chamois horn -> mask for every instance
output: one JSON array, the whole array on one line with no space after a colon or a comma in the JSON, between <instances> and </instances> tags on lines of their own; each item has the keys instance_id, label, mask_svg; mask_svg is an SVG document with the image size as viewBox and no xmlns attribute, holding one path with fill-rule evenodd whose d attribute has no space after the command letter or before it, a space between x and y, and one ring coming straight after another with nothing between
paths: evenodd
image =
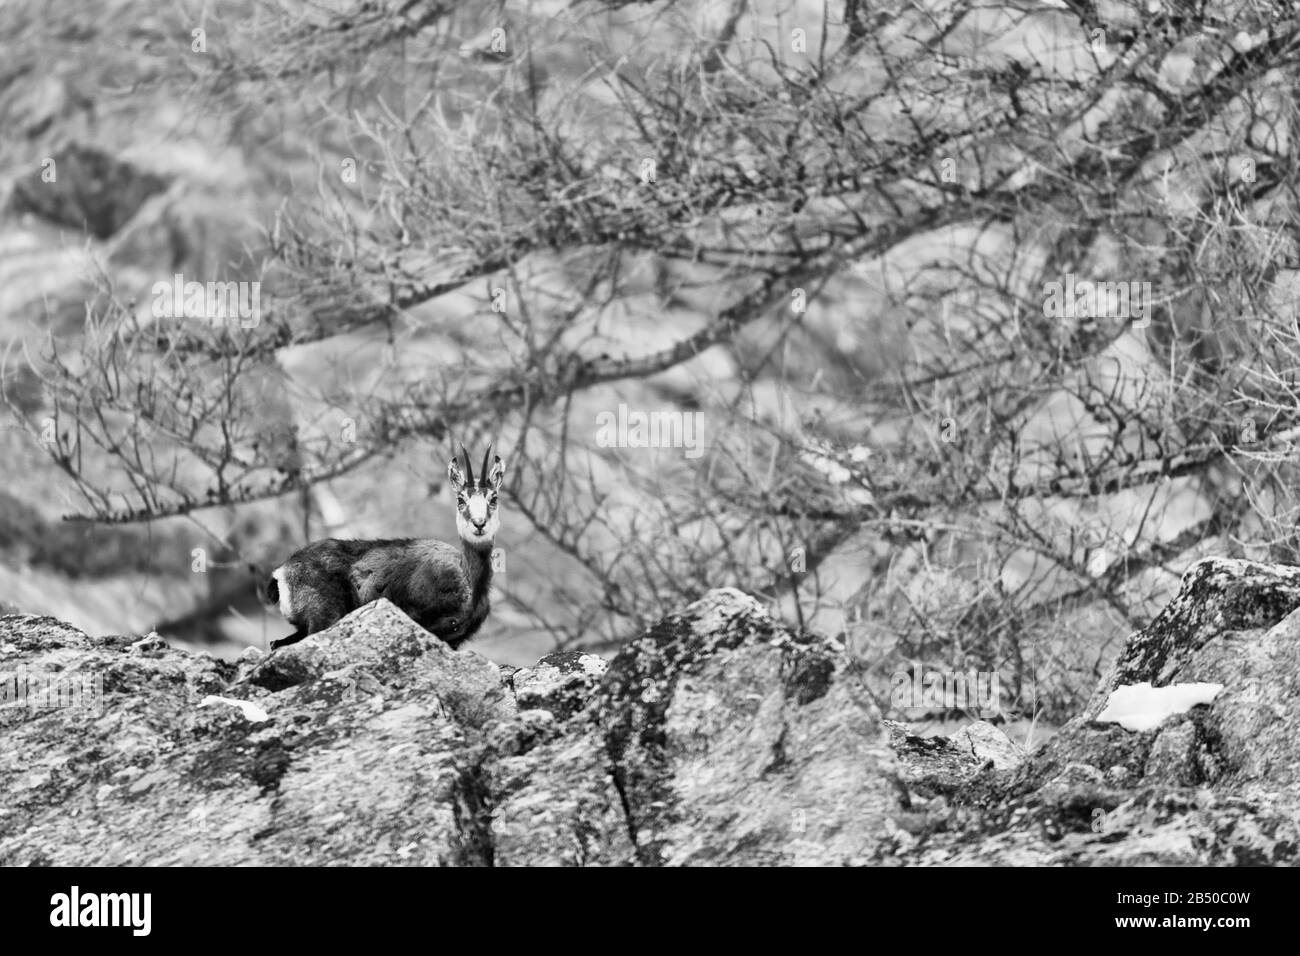
<instances>
[{"instance_id":1,"label":"chamois horn","mask_svg":"<svg viewBox=\"0 0 1300 956\"><path fill-rule=\"evenodd\" d=\"M472 468L472 464L463 443L460 446L461 450L461 454L464 461L467 472L467 487L474 487L475 483L475 477Z\"/></svg>"}]
</instances>

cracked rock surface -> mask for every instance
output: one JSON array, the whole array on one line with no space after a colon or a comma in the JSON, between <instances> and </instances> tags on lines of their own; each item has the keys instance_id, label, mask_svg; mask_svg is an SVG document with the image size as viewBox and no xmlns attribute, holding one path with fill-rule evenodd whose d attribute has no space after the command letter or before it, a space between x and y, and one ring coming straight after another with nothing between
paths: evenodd
<instances>
[{"instance_id":1,"label":"cracked rock surface","mask_svg":"<svg viewBox=\"0 0 1300 956\"><path fill-rule=\"evenodd\" d=\"M0 699L0 864L697 865L1287 863L1297 856L1300 659L1300 569L1210 558L1188 571L1181 592L1149 627L1134 636L1083 712L1041 749L1025 756L996 727L980 721L947 738L921 738L882 716L851 658L833 640L793 633L738 590L717 589L627 644L612 662L577 652L552 654L527 669L500 668L469 650L452 652L383 600L265 661L252 651L233 664L129 638L91 638L51 618L0 616L0 682L9 679L9 700ZM1093 721L1113 687L1142 680L1223 682L1220 697L1141 734ZM15 674L34 687L94 689L70 701L12 701Z\"/></svg>"}]
</instances>

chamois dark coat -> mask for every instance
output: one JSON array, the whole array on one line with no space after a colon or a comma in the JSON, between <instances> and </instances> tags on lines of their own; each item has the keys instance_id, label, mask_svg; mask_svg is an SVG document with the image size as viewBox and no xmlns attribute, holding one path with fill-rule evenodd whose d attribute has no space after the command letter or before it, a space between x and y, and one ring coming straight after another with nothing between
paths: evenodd
<instances>
[{"instance_id":1,"label":"chamois dark coat","mask_svg":"<svg viewBox=\"0 0 1300 956\"><path fill-rule=\"evenodd\" d=\"M266 586L267 597L298 630L285 639L272 642L272 648L288 645L329 627L350 612L383 596L454 649L474 635L488 616L494 536L499 525L496 500L504 472L500 457L494 459L491 472L486 474L490 447L477 482L466 455L466 478L453 458L448 470L457 502L457 521L461 547L433 539L348 540L327 538L300 549L273 572Z\"/></svg>"}]
</instances>

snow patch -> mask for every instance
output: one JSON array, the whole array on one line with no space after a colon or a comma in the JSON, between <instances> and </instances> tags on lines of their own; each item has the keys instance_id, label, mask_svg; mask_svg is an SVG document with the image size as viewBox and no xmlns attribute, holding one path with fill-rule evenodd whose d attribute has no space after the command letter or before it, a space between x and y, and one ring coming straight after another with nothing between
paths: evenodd
<instances>
[{"instance_id":1,"label":"snow patch","mask_svg":"<svg viewBox=\"0 0 1300 956\"><path fill-rule=\"evenodd\" d=\"M1132 731L1146 731L1158 727L1167 717L1187 712L1193 706L1211 703L1225 687L1220 683L1188 683L1154 688L1149 681L1131 685L1122 685L1112 692L1103 711L1095 718L1096 722L1112 722Z\"/></svg>"},{"instance_id":2,"label":"snow patch","mask_svg":"<svg viewBox=\"0 0 1300 956\"><path fill-rule=\"evenodd\" d=\"M252 722L263 722L269 719L268 714L255 704L249 701L227 698L213 695L209 695L200 702L200 707L218 703L230 705L239 708L246 719Z\"/></svg>"}]
</instances>

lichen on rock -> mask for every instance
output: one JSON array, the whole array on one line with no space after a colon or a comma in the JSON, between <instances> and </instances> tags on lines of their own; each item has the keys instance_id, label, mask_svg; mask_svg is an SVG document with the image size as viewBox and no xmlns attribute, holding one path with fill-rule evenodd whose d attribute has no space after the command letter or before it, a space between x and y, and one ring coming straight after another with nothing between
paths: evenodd
<instances>
[{"instance_id":1,"label":"lichen on rock","mask_svg":"<svg viewBox=\"0 0 1300 956\"><path fill-rule=\"evenodd\" d=\"M74 700L0 701L0 864L742 865L1286 863L1298 853L1300 715L1292 701L1300 679L1300 570L1212 558L1189 569L1180 592L1151 625L1133 636L1083 712L1040 748L1025 755L994 725L979 721L948 737L925 737L881 714L855 662L837 642L786 628L753 598L731 589L714 590L627 643L611 662L579 651L554 653L528 668L502 668L469 650L453 652L384 600L269 658L248 653L232 664L136 638L92 638L51 618L0 616L0 679L19 672L84 692ZM1140 682L1221 684L1224 690L1144 731L1096 721L1114 687Z\"/></svg>"}]
</instances>

